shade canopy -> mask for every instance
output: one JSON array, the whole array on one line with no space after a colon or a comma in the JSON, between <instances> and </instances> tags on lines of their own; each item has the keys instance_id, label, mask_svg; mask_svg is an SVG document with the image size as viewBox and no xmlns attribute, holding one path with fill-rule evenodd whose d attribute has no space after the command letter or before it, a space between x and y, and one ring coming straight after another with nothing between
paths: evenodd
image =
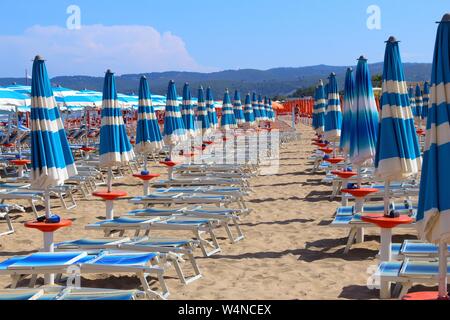
<instances>
[{"instance_id":1,"label":"shade canopy","mask_svg":"<svg viewBox=\"0 0 450 320\"><path fill-rule=\"evenodd\" d=\"M337 142L340 140L342 123L342 115L340 103L340 97L335 73L332 73L329 78L327 89L328 93L327 97L328 97L327 105L325 115L325 130L324 135L326 140L333 142Z\"/></svg>"},{"instance_id":2,"label":"shade canopy","mask_svg":"<svg viewBox=\"0 0 450 320\"><path fill-rule=\"evenodd\" d=\"M206 106L208 111L209 121L212 129L217 129L219 124L216 110L215 103L212 90L209 86L207 89L206 96Z\"/></svg>"},{"instance_id":3,"label":"shade canopy","mask_svg":"<svg viewBox=\"0 0 450 320\"><path fill-rule=\"evenodd\" d=\"M228 91L227 89L224 95L222 110L221 123L221 129L224 130L228 130L237 128L236 120L234 115L233 106L231 103L231 99Z\"/></svg>"},{"instance_id":4,"label":"shade canopy","mask_svg":"<svg viewBox=\"0 0 450 320\"><path fill-rule=\"evenodd\" d=\"M352 113L355 108L355 80L352 68L348 68L346 74L344 91L343 112L343 117L341 134L340 145L341 150L347 155L350 151L350 140L352 121Z\"/></svg>"},{"instance_id":5,"label":"shade canopy","mask_svg":"<svg viewBox=\"0 0 450 320\"><path fill-rule=\"evenodd\" d=\"M177 98L176 87L174 81L170 81L168 87L168 91L166 100L166 104L164 124L164 141L167 145L171 146L175 146L186 139L186 133L181 112Z\"/></svg>"},{"instance_id":6,"label":"shade canopy","mask_svg":"<svg viewBox=\"0 0 450 320\"><path fill-rule=\"evenodd\" d=\"M325 114L327 103L327 99L325 93L324 85L322 80L320 80L317 87L315 97L315 102L314 109L316 113L316 117L315 128L317 134L321 135L324 133L325 129Z\"/></svg>"},{"instance_id":7,"label":"shade canopy","mask_svg":"<svg viewBox=\"0 0 450 320\"><path fill-rule=\"evenodd\" d=\"M245 123L246 122L242 105L241 97L239 91L235 90L233 104L234 111L234 115L236 120L236 124L239 125L241 125Z\"/></svg>"},{"instance_id":8,"label":"shade canopy","mask_svg":"<svg viewBox=\"0 0 450 320\"><path fill-rule=\"evenodd\" d=\"M248 93L245 99L244 114L246 122L248 125L253 126L255 123L255 117L253 109L252 104L250 93Z\"/></svg>"},{"instance_id":9,"label":"shade canopy","mask_svg":"<svg viewBox=\"0 0 450 320\"><path fill-rule=\"evenodd\" d=\"M209 120L208 111L206 107L204 92L203 87L198 88L198 94L197 115L197 120L201 131L203 136L207 135L210 131L211 129L211 125Z\"/></svg>"},{"instance_id":10,"label":"shade canopy","mask_svg":"<svg viewBox=\"0 0 450 320\"><path fill-rule=\"evenodd\" d=\"M196 137L198 133L196 121L195 113L193 105L191 93L189 84L185 83L183 90L183 97L181 111L184 125L186 132L187 138L191 138L191 139Z\"/></svg>"}]
</instances>

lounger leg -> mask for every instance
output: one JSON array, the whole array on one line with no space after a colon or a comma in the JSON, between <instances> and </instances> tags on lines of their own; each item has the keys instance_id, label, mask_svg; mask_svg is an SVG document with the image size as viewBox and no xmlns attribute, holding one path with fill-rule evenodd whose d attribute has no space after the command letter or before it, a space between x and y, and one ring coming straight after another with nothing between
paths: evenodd
<instances>
[{"instance_id":1,"label":"lounger leg","mask_svg":"<svg viewBox=\"0 0 450 320\"><path fill-rule=\"evenodd\" d=\"M389 281L381 280L380 287L380 299L391 299L391 284Z\"/></svg>"},{"instance_id":2,"label":"lounger leg","mask_svg":"<svg viewBox=\"0 0 450 320\"><path fill-rule=\"evenodd\" d=\"M348 239L345 250L344 249L344 254L348 254L350 250L352 245L353 245L357 231L357 229L355 228L351 228L348 238Z\"/></svg>"},{"instance_id":3,"label":"lounger leg","mask_svg":"<svg viewBox=\"0 0 450 320\"><path fill-rule=\"evenodd\" d=\"M364 229L365 228L358 228L358 230L356 236L356 243L363 243L364 241L365 234Z\"/></svg>"},{"instance_id":4,"label":"lounger leg","mask_svg":"<svg viewBox=\"0 0 450 320\"><path fill-rule=\"evenodd\" d=\"M30 205L33 211L33 214L34 212L36 218L38 218L39 217L38 212L35 205L34 200L30 200Z\"/></svg>"},{"instance_id":5,"label":"lounger leg","mask_svg":"<svg viewBox=\"0 0 450 320\"><path fill-rule=\"evenodd\" d=\"M152 299L156 298L157 299L166 300L169 294L169 291L165 283L165 281L162 275L162 273L158 273L158 279L163 290L161 294L152 290L151 289L146 278L147 276L146 274L142 273L141 272L138 276L141 282L141 284L148 297L148 298Z\"/></svg>"}]
</instances>

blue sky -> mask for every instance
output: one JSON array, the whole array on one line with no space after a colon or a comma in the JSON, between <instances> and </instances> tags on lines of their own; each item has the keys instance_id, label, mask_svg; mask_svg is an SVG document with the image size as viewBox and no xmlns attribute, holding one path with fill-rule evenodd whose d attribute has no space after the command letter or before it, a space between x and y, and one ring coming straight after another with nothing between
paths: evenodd
<instances>
[{"instance_id":1,"label":"blue sky","mask_svg":"<svg viewBox=\"0 0 450 320\"><path fill-rule=\"evenodd\" d=\"M43 54L48 60L47 64L53 75L74 74L100 75L101 71L111 66L119 73L178 70L210 71L227 69L248 68L266 69L274 67L293 67L319 64L340 65L353 65L360 54L365 54L371 62L383 61L384 41L392 34L401 40L402 57L405 62L431 62L436 30L435 22L449 9L448 1L440 0L281 0L125 0L57 0L1 0L0 5L0 59L9 61L1 66L0 76L21 76L35 54ZM66 23L68 16L66 9L71 3L81 8L81 30L67 30ZM370 5L377 5L381 10L381 30L369 30L365 24L369 16L366 11Z\"/></svg>"}]
</instances>

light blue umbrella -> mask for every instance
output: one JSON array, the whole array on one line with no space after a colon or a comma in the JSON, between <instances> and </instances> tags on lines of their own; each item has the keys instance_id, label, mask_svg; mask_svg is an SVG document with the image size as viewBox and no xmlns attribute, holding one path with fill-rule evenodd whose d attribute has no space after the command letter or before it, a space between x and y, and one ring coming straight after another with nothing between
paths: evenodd
<instances>
[{"instance_id":1,"label":"light blue umbrella","mask_svg":"<svg viewBox=\"0 0 450 320\"><path fill-rule=\"evenodd\" d=\"M260 115L262 121L266 121L267 120L267 116L266 113L263 99L261 95L259 95L258 98L258 104Z\"/></svg>"},{"instance_id":2,"label":"light blue umbrella","mask_svg":"<svg viewBox=\"0 0 450 320\"><path fill-rule=\"evenodd\" d=\"M144 155L145 163L144 170L147 170L147 159L148 155L159 151L163 148L163 141L158 122L152 103L150 88L146 77L142 76L140 80L139 95L138 118L136 131L136 140L135 151L140 154Z\"/></svg>"},{"instance_id":3,"label":"light blue umbrella","mask_svg":"<svg viewBox=\"0 0 450 320\"><path fill-rule=\"evenodd\" d=\"M317 89L315 97L315 104L314 108L316 113L316 117L315 130L317 134L322 135L324 135L323 134L325 130L325 113L327 102L323 82L324 81L320 80Z\"/></svg>"},{"instance_id":4,"label":"light blue umbrella","mask_svg":"<svg viewBox=\"0 0 450 320\"><path fill-rule=\"evenodd\" d=\"M348 68L346 73L344 93L343 110L343 117L341 135L340 143L340 147L347 156L350 150L350 140L352 120L352 112L356 109L355 102L355 79L353 75L353 68Z\"/></svg>"},{"instance_id":5,"label":"light blue umbrella","mask_svg":"<svg viewBox=\"0 0 450 320\"><path fill-rule=\"evenodd\" d=\"M351 121L350 146L349 154L350 160L355 166L359 167L368 161L374 160L376 152L376 145L378 136L379 118L378 112L372 86L371 77L366 58L362 56L358 59L357 68L355 78L355 93L354 112L352 112Z\"/></svg>"},{"instance_id":6,"label":"light blue umbrella","mask_svg":"<svg viewBox=\"0 0 450 320\"><path fill-rule=\"evenodd\" d=\"M6 88L22 94L29 96L31 96L31 86L21 85L14 83L16 84L9 85L11 86L6 86Z\"/></svg>"},{"instance_id":7,"label":"light blue umbrella","mask_svg":"<svg viewBox=\"0 0 450 320\"><path fill-rule=\"evenodd\" d=\"M421 127L422 120L423 98L421 89L420 85L417 85L415 91L415 102L416 108L417 118L419 122L418 126Z\"/></svg>"},{"instance_id":8,"label":"light blue umbrella","mask_svg":"<svg viewBox=\"0 0 450 320\"><path fill-rule=\"evenodd\" d=\"M261 112L260 111L257 97L256 93L253 93L252 98L252 106L255 118L255 120L257 123L262 120Z\"/></svg>"},{"instance_id":9,"label":"light blue umbrella","mask_svg":"<svg viewBox=\"0 0 450 320\"><path fill-rule=\"evenodd\" d=\"M176 87L174 81L170 81L169 83L167 96L166 100L166 104L164 126L164 139L165 143L169 146L172 152L173 147L186 139L186 131L184 125L178 100L177 99Z\"/></svg>"},{"instance_id":10,"label":"light blue umbrella","mask_svg":"<svg viewBox=\"0 0 450 320\"><path fill-rule=\"evenodd\" d=\"M188 138L192 139L196 137L198 133L195 115L191 94L190 88L188 83L185 83L183 90L183 97L181 109L184 126L186 130L187 139Z\"/></svg>"},{"instance_id":11,"label":"light blue umbrella","mask_svg":"<svg viewBox=\"0 0 450 320\"><path fill-rule=\"evenodd\" d=\"M60 115L51 87L44 60L41 56L36 56L33 62L31 100L31 171L32 183L34 188L46 190L46 214L47 218L51 216L50 207L50 200L48 187L61 185L69 178L77 174L76 166L69 146L63 124Z\"/></svg>"},{"instance_id":12,"label":"light blue umbrella","mask_svg":"<svg viewBox=\"0 0 450 320\"><path fill-rule=\"evenodd\" d=\"M0 110L3 111L10 111L15 112L18 108L23 107L29 106L31 101L29 97L28 96L4 87L0 87Z\"/></svg>"},{"instance_id":13,"label":"light blue umbrella","mask_svg":"<svg viewBox=\"0 0 450 320\"><path fill-rule=\"evenodd\" d=\"M216 110L215 103L213 95L212 90L209 86L207 89L206 96L206 106L208 111L209 121L212 129L217 129L219 124Z\"/></svg>"},{"instance_id":14,"label":"light blue umbrella","mask_svg":"<svg viewBox=\"0 0 450 320\"><path fill-rule=\"evenodd\" d=\"M439 297L447 296L447 244L449 240L450 228L450 198L448 190L448 186L450 179L450 168L449 164L450 154L450 118L449 114L450 106L450 97L448 93L450 82L448 75L450 74L450 14L446 14L440 23L438 28L432 67L431 86L430 106L428 110L427 131L420 189L417 219L422 236L430 242L439 243L439 269L440 273L439 280Z\"/></svg>"},{"instance_id":15,"label":"light blue umbrella","mask_svg":"<svg viewBox=\"0 0 450 320\"><path fill-rule=\"evenodd\" d=\"M197 117L203 137L207 136L210 133L211 129L211 125L209 120L208 111L206 107L206 106L203 87L198 88L198 98Z\"/></svg>"},{"instance_id":16,"label":"light blue umbrella","mask_svg":"<svg viewBox=\"0 0 450 320\"><path fill-rule=\"evenodd\" d=\"M243 109L242 107L242 103L240 93L239 94L238 90L235 90L233 105L234 109L234 113L237 125L241 125L245 123L246 122Z\"/></svg>"},{"instance_id":17,"label":"light blue umbrella","mask_svg":"<svg viewBox=\"0 0 450 320\"><path fill-rule=\"evenodd\" d=\"M250 93L246 95L244 110L244 114L246 122L249 126L253 126L255 123L255 117L254 112L251 101Z\"/></svg>"},{"instance_id":18,"label":"light blue umbrella","mask_svg":"<svg viewBox=\"0 0 450 320\"><path fill-rule=\"evenodd\" d=\"M421 116L423 121L424 121L426 127L426 125L427 118L429 105L430 94L430 90L429 83L427 82L424 83L423 96L423 103L422 114Z\"/></svg>"},{"instance_id":19,"label":"light blue umbrella","mask_svg":"<svg viewBox=\"0 0 450 320\"><path fill-rule=\"evenodd\" d=\"M324 134L325 140L332 142L337 142L340 140L342 123L342 115L340 103L340 98L336 78L336 74L332 73L329 78L328 88L327 86L328 96L327 94L328 99L327 106L325 114L325 130Z\"/></svg>"},{"instance_id":20,"label":"light blue umbrella","mask_svg":"<svg viewBox=\"0 0 450 320\"><path fill-rule=\"evenodd\" d=\"M100 142L100 166L108 168L108 192L111 192L112 186L112 167L125 164L134 159L134 152L127 136L123 118L122 110L117 99L116 87L114 73L109 70L105 73L102 108L101 115Z\"/></svg>"},{"instance_id":21,"label":"light blue umbrella","mask_svg":"<svg viewBox=\"0 0 450 320\"><path fill-rule=\"evenodd\" d=\"M233 104L232 106L231 101L228 89L227 89L224 95L222 110L221 123L221 129L226 131L227 130L235 129L237 127L233 109Z\"/></svg>"}]
</instances>

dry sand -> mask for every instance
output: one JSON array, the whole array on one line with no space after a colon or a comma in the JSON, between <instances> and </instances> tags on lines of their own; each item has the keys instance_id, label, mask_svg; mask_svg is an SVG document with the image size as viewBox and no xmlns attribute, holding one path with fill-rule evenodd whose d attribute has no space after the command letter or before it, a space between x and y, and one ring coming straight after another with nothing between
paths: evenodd
<instances>
[{"instance_id":1,"label":"dry sand","mask_svg":"<svg viewBox=\"0 0 450 320\"><path fill-rule=\"evenodd\" d=\"M328 200L331 188L320 183L324 175L308 173L312 165L307 159L312 151L311 140L313 133L309 127L301 125L302 139L282 149L280 170L278 175L255 177L251 182L255 192L248 199L249 206L255 211L241 223L247 239L233 246L226 240L224 230L218 230L219 239L223 252L214 257L204 258L197 252L199 265L205 277L187 286L180 285L173 270L168 271L167 283L171 291L170 299L350 299L376 299L379 291L368 289L366 283L369 276L368 268L377 264L376 256L379 245L378 230L368 231L367 242L355 245L348 255L343 254L347 234L345 230L331 228L329 224L339 203ZM70 212L60 209L58 200L53 200L54 212L74 221L73 227L57 232L56 241L77 239L83 237L100 237L98 233L84 230L85 225L96 221L104 215L104 203L92 198L88 200L78 200L78 207ZM34 253L42 244L42 236L39 232L27 229L21 224L33 218L32 213L22 214L13 214L16 233L0 239L0 261L15 255ZM113 276L104 275L83 277L82 284L88 287L126 289L136 288L140 283L132 276ZM115 188L128 191L130 195L142 195L142 185L131 177L115 181ZM116 214L126 212L133 208L126 199L116 203ZM0 277L0 289L10 285L9 277ZM153 171L164 173L164 169L157 168ZM394 242L406 238L396 236ZM4 229L4 221L0 225Z\"/></svg>"}]
</instances>

